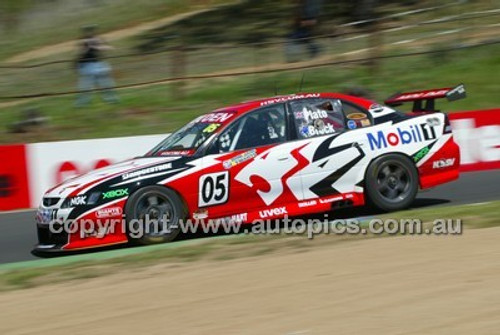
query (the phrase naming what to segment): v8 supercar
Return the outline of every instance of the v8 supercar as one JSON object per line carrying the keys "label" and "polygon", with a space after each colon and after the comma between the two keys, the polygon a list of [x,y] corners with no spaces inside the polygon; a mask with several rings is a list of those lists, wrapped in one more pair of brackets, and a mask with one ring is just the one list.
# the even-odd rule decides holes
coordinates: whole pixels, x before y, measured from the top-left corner
{"label": "v8 supercar", "polygon": [[[146,244],[172,241],[180,233],[179,225],[172,225],[172,229],[148,232],[134,238],[129,231],[130,223],[146,225],[146,218],[166,218],[171,224],[183,220],[222,220],[226,222],[251,223],[256,220],[271,219],[328,211],[341,207],[370,204],[384,211],[400,210],[411,205],[418,191],[457,179],[459,175],[459,149],[454,141],[447,116],[434,110],[434,99],[446,97],[451,100],[464,96],[465,92],[463,85],[459,87],[398,94],[388,100],[384,106],[363,98],[333,93],[297,94],[247,102],[202,115],[168,137],[144,156],[110,166],[70,179],[46,192],[36,217],[39,242],[34,248],[35,253],[77,250],[130,242]],[[414,102],[414,113],[404,114],[390,107],[408,101]],[[97,226],[92,230],[84,229],[88,220],[126,223],[113,226]],[[54,220],[61,225],[70,222],[70,229],[48,229]]]}

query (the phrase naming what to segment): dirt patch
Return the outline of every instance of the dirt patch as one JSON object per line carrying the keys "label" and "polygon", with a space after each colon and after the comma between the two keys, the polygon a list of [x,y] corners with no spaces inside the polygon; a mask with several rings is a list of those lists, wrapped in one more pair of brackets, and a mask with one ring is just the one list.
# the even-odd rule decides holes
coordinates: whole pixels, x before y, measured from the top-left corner
{"label": "dirt patch", "polygon": [[224,261],[206,260],[192,263],[155,265],[138,272],[125,272],[109,276],[4,293],[0,297],[0,334],[126,334],[133,333],[166,334],[316,334],[495,334],[500,330],[500,245],[498,239],[500,228],[477,230],[466,230],[463,235],[442,237],[413,236],[362,240],[314,248],[299,249],[294,252],[277,252],[253,257]]}
{"label": "dirt patch", "polygon": [[[207,11],[209,9],[202,9],[168,17],[145,23],[132,27],[117,30],[102,34],[100,36],[107,41],[111,42],[133,36],[178,21]],[[6,60],[6,63],[16,63],[29,61],[35,59],[41,58],[63,53],[70,52],[77,49],[77,39],[72,41],[64,42],[47,46],[19,54]]]}

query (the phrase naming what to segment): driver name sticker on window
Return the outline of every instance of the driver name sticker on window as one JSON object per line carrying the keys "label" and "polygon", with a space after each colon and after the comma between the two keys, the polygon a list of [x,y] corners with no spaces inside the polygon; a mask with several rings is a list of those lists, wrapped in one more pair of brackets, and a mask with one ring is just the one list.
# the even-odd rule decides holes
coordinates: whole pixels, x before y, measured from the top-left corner
{"label": "driver name sticker on window", "polygon": [[305,107],[303,107],[302,111],[297,112],[295,113],[295,117],[299,119],[303,119],[307,122],[312,122],[315,120],[320,119],[324,119],[328,118],[328,115],[326,111],[317,109],[315,111],[309,108]]}
{"label": "driver name sticker on window", "polygon": [[229,174],[228,170],[223,172],[213,173],[204,175],[200,177],[199,182],[199,193],[198,206],[203,207],[217,205],[222,204],[227,202],[229,195]]}
{"label": "driver name sticker on window", "polygon": [[304,116],[304,119],[309,122],[314,122],[314,120],[323,119],[329,118],[328,117],[328,115],[326,111],[322,110],[318,110],[314,111],[304,108],[303,112],[302,112]]}
{"label": "driver name sticker on window", "polygon": [[321,128],[319,129],[317,128],[313,125],[308,126],[308,136],[312,137],[313,136],[318,136],[331,134],[335,133],[335,128],[330,124],[326,124]]}

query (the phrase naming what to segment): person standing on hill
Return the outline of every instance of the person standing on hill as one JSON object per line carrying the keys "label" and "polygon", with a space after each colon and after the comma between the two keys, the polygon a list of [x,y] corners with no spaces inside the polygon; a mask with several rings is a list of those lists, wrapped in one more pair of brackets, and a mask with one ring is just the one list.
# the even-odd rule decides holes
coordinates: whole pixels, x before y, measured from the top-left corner
{"label": "person standing on hill", "polygon": [[294,61],[293,56],[298,53],[297,48],[302,45],[307,47],[310,57],[313,58],[317,56],[320,51],[320,47],[316,43],[313,38],[314,29],[317,25],[321,10],[322,4],[322,0],[298,0],[296,10],[293,22],[292,31],[289,37],[289,41],[287,44],[286,53],[287,61],[290,62]]}
{"label": "person standing on hill", "polygon": [[102,99],[109,103],[118,103],[118,97],[113,89],[115,85],[111,75],[111,66],[102,60],[102,51],[111,49],[113,48],[105,43],[95,35],[96,27],[94,26],[83,27],[83,36],[80,42],[81,49],[78,56],[77,63],[77,68],[79,76],[78,86],[80,92],[76,101],[76,106],[79,107],[89,104],[91,97],[91,90],[96,87],[101,89]]}

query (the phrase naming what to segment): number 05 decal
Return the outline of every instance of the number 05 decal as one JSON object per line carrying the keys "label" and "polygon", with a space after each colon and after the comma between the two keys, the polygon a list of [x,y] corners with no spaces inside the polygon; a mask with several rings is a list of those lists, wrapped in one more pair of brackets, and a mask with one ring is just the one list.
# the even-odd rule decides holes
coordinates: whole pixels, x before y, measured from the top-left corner
{"label": "number 05 decal", "polygon": [[221,204],[227,202],[229,193],[229,171],[224,172],[208,174],[201,176],[199,182],[199,207],[203,207],[208,206]]}

